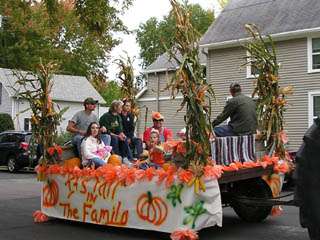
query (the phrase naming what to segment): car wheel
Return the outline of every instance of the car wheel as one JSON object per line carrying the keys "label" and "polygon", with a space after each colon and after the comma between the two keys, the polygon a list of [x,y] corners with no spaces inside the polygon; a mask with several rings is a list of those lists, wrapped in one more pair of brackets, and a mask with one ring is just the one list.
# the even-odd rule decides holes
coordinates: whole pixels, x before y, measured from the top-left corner
{"label": "car wheel", "polygon": [[[261,199],[261,201],[272,198],[272,193],[270,188],[265,181],[259,178],[257,179],[252,179],[246,180],[236,183],[235,182],[235,187],[234,192],[236,196]],[[272,206],[261,206],[253,204],[247,204],[237,201],[237,198],[235,198],[232,204],[232,206],[237,215],[243,220],[247,222],[260,222],[264,220],[268,217],[272,210]]]}
{"label": "car wheel", "polygon": [[11,155],[8,158],[7,164],[8,170],[9,172],[13,173],[17,171],[18,169],[17,162],[15,156]]}

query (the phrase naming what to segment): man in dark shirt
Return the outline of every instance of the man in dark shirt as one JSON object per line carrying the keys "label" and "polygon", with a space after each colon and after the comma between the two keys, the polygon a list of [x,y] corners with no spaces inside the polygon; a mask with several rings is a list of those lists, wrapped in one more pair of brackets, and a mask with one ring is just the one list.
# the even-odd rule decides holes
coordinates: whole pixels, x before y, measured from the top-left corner
{"label": "man in dark shirt", "polygon": [[[230,85],[230,94],[234,97],[227,101],[223,111],[212,123],[214,130],[215,135],[219,137],[239,135],[255,134],[257,129],[256,105],[252,98],[246,96],[241,93],[241,87],[238,83],[234,83]],[[224,121],[230,117],[230,120],[227,125],[217,126]]]}
{"label": "man in dark shirt", "polygon": [[130,101],[125,99],[124,101],[123,99],[123,106],[121,115],[124,135],[125,134],[127,136],[129,145],[134,151],[134,156],[135,158],[139,158],[143,150],[142,144],[142,140],[141,139],[134,136],[135,127],[134,118],[134,117],[131,111],[131,103]]}
{"label": "man in dark shirt", "polygon": [[127,136],[125,134],[123,130],[122,119],[120,115],[122,110],[123,103],[119,100],[114,100],[111,104],[110,109],[109,111],[101,116],[99,123],[102,128],[104,127],[110,135],[111,137],[111,145],[114,153],[119,155],[124,158],[126,158],[130,161],[133,159],[129,145]]}

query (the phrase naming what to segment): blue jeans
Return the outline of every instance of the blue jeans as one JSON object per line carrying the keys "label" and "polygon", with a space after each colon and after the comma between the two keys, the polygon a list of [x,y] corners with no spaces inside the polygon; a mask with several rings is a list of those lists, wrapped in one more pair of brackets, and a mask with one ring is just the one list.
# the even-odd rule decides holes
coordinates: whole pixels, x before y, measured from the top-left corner
{"label": "blue jeans", "polygon": [[97,168],[106,164],[107,163],[103,160],[97,157],[95,158],[93,158],[88,160],[88,164],[90,167],[93,163],[95,166],[95,168]]}
{"label": "blue jeans", "polygon": [[104,133],[100,135],[101,139],[101,140],[105,145],[106,146],[111,146],[111,136],[107,134]]}
{"label": "blue jeans", "polygon": [[135,153],[134,156],[138,158],[139,158],[143,151],[143,149],[142,140],[139,138],[133,137],[131,140],[131,142],[130,147],[133,148],[133,152]]}
{"label": "blue jeans", "polygon": [[79,135],[81,134],[77,134],[73,136],[72,143],[76,148],[77,150],[78,155],[81,159],[81,144],[84,137],[85,136]]}
{"label": "blue jeans", "polygon": [[126,138],[124,141],[120,141],[118,137],[113,135],[111,135],[111,144],[113,153],[114,153],[121,156],[122,158],[126,157],[130,161],[133,159],[130,147],[128,142]]}
{"label": "blue jeans", "polygon": [[233,136],[237,135],[229,125],[220,125],[222,126],[218,126],[213,129],[216,136],[219,137]]}
{"label": "blue jeans", "polygon": [[152,167],[154,167],[156,169],[162,168],[160,166],[154,163],[148,163],[144,162],[142,163],[138,166],[140,170],[141,169],[145,170]]}

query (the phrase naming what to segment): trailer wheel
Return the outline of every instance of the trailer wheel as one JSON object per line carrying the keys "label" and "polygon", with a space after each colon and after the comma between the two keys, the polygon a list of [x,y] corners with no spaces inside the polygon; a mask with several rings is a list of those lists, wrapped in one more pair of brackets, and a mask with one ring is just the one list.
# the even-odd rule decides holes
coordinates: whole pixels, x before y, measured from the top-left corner
{"label": "trailer wheel", "polygon": [[272,198],[272,193],[270,188],[261,178],[255,178],[257,179],[252,179],[236,182],[233,189],[235,198],[231,201],[231,206],[239,217],[243,220],[249,222],[260,222],[266,219],[272,210],[272,206],[256,206],[252,204],[248,204],[238,201],[236,197],[248,197],[266,199]]}

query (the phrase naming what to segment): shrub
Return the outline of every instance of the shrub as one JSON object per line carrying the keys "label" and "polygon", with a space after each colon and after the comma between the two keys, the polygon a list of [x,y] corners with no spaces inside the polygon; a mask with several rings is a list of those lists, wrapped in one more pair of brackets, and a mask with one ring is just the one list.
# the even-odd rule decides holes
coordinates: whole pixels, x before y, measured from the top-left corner
{"label": "shrub", "polygon": [[68,132],[61,132],[56,139],[56,141],[55,141],[57,144],[62,146],[63,145],[67,142],[71,140],[72,138],[72,134]]}
{"label": "shrub", "polygon": [[12,119],[10,115],[6,113],[0,113],[0,132],[2,132],[8,130],[14,130],[14,124]]}

